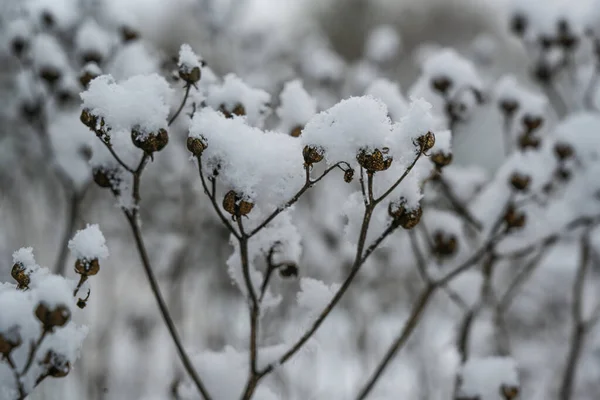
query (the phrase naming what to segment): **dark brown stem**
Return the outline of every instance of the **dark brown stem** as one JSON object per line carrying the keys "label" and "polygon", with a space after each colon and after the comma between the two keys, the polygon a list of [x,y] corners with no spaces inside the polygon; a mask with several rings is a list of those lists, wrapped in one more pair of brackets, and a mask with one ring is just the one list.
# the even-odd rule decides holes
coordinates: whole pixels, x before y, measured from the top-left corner
{"label": "dark brown stem", "polygon": [[19,395],[19,400],[25,399],[27,395],[24,388],[23,384],[21,380],[22,375],[20,374],[19,373],[13,360],[10,354],[8,354],[3,356],[9,366],[13,372],[14,378],[18,389]]}
{"label": "dark brown stem", "polygon": [[462,202],[457,198],[452,189],[450,185],[444,178],[441,174],[439,174],[436,181],[439,183],[443,193],[450,203],[455,211],[467,222],[474,227],[477,231],[481,231],[483,228],[481,222],[476,219]]}
{"label": "dark brown stem", "polygon": [[19,375],[22,377],[27,374],[35,358],[35,356],[41,344],[49,332],[46,328],[42,328],[42,331],[36,342],[34,342],[30,348],[27,360],[23,369]]}
{"label": "dark brown stem", "polygon": [[170,119],[168,122],[168,126],[172,125],[173,122],[177,119],[185,105],[192,85],[190,84],[186,84],[185,93],[182,101],[179,107],[175,113]]}
{"label": "dark brown stem", "polygon": [[85,190],[81,193],[77,193],[74,189],[69,194],[69,199],[66,211],[66,223],[62,238],[61,238],[59,255],[55,263],[54,271],[59,275],[64,275],[66,267],[66,263],[68,252],[68,243],[72,236],[75,229],[80,206]]}
{"label": "dark brown stem", "polygon": [[105,141],[101,139],[100,140],[106,147],[112,155],[115,160],[128,172],[132,174],[136,172],[135,171],[125,163],[118,155],[115,151],[111,144],[111,143]]}
{"label": "dark brown stem", "polygon": [[408,175],[417,162],[424,153],[423,145],[421,145],[417,154],[413,161],[406,169],[401,177],[382,195],[378,198],[374,200],[373,204],[377,204],[379,203],[395,190],[395,189]]}
{"label": "dark brown stem", "polygon": [[399,350],[404,346],[414,330],[418,325],[423,315],[430,300],[438,287],[436,284],[429,284],[423,291],[414,305],[412,311],[399,336],[393,342],[387,351],[384,357],[370,376],[356,397],[356,400],[362,400],[366,398],[372,390],[389,364],[393,359]]}
{"label": "dark brown stem", "polygon": [[583,300],[585,279],[589,264],[590,251],[589,232],[586,232],[581,240],[581,253],[579,266],[574,281],[572,292],[573,300],[571,312],[572,312],[572,323],[573,325],[570,346],[564,373],[559,393],[559,400],[569,400],[573,397],[574,384],[580,357],[584,342],[586,330],[586,324],[583,317]]}

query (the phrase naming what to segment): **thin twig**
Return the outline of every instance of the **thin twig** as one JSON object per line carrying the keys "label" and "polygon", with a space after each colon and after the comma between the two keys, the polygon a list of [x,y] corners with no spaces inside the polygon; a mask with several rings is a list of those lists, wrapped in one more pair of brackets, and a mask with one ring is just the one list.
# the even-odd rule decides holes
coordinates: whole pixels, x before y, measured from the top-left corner
{"label": "thin twig", "polygon": [[181,112],[185,105],[192,85],[190,84],[186,84],[186,88],[184,96],[182,101],[178,109],[173,116],[169,119],[168,124],[168,126],[172,125],[172,124],[177,118]]}
{"label": "thin twig", "polygon": [[406,168],[402,176],[382,195],[379,198],[375,199],[373,204],[377,204],[379,203],[395,190],[398,185],[406,178],[416,164],[420,158],[424,153],[424,146],[425,145],[421,144],[418,152],[412,163]]}
{"label": "thin twig", "polygon": [[462,202],[457,198],[450,185],[444,178],[441,174],[439,174],[436,181],[440,184],[442,191],[454,209],[461,217],[478,231],[481,231],[483,228],[481,222],[476,219]]}
{"label": "thin twig", "polygon": [[54,270],[59,275],[64,275],[68,251],[68,243],[74,232],[81,203],[88,187],[87,186],[79,192],[74,190],[69,193],[69,200],[66,212],[67,215],[65,228],[61,240],[59,254],[55,263]]}
{"label": "thin twig", "polygon": [[115,160],[128,172],[132,174],[136,172],[135,171],[125,163],[118,155],[115,151],[111,143],[107,142],[104,140],[100,139],[100,140],[106,147],[112,155]]}

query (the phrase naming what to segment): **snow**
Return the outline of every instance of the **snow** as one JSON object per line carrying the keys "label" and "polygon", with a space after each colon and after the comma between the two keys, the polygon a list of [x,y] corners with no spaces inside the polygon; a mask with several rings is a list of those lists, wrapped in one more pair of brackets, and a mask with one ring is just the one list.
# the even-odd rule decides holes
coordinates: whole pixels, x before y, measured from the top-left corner
{"label": "snow", "polygon": [[502,385],[519,388],[519,383],[516,363],[513,359],[506,357],[486,357],[484,358],[471,358],[463,365],[461,373],[462,381],[460,392],[463,396],[479,396],[483,399],[500,399],[501,389]]}
{"label": "snow", "polygon": [[317,113],[317,106],[316,102],[305,90],[300,80],[294,80],[285,83],[284,87],[280,95],[280,105],[275,112],[280,119],[281,123],[280,130],[285,133],[289,132],[297,126],[303,127],[308,121],[312,117]]}
{"label": "snow", "polygon": [[61,73],[67,70],[69,64],[68,63],[67,56],[62,47],[58,42],[55,37],[44,33],[39,33],[33,40],[31,52],[35,69],[39,72],[41,70],[47,68],[55,69],[57,72]]}
{"label": "snow", "polygon": [[192,69],[196,67],[198,68],[202,67],[200,62],[201,58],[195,53],[189,44],[182,44],[179,51],[178,66],[180,69],[187,73],[191,72]]}
{"label": "snow", "polygon": [[90,225],[88,224],[85,229],[79,230],[69,242],[68,247],[76,258],[82,260],[86,260],[103,259],[108,257],[109,253],[104,236],[103,235],[97,224]]}
{"label": "snow", "polygon": [[399,121],[408,111],[408,103],[401,92],[399,85],[396,83],[384,78],[379,78],[370,84],[365,93],[366,95],[370,95],[383,101],[387,106],[392,121]]}
{"label": "snow", "polygon": [[34,256],[32,247],[28,247],[26,248],[22,248],[14,252],[12,256],[13,260],[13,263],[17,264],[17,263],[22,265],[26,268],[29,269],[33,268],[37,266]]}
{"label": "snow", "polygon": [[170,110],[170,99],[172,95],[172,90],[164,78],[156,74],[137,75],[119,83],[110,75],[103,75],[91,81],[87,90],[80,95],[83,101],[82,108],[88,110],[93,115],[102,119],[111,130],[122,130],[131,131],[134,127],[143,134],[156,133],[159,129],[167,129],[167,120]]}
{"label": "snow", "polygon": [[367,37],[365,45],[365,57],[376,62],[385,62],[391,60],[399,54],[402,44],[399,35],[394,27],[390,25],[380,25],[372,30]]}
{"label": "snow", "polygon": [[102,28],[94,19],[88,18],[82,22],[75,35],[75,46],[79,54],[92,53],[96,53],[104,59],[108,57],[115,40],[115,38]]}

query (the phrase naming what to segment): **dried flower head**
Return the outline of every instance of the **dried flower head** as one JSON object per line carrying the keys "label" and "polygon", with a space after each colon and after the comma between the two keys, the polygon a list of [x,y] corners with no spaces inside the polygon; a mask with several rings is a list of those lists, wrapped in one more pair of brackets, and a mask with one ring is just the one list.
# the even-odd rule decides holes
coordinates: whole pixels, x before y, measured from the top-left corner
{"label": "dried flower head", "polygon": [[349,168],[344,171],[344,175],[343,178],[346,183],[349,183],[353,181],[355,171],[351,168]]}
{"label": "dried flower head", "polygon": [[45,330],[50,331],[57,327],[61,327],[65,325],[70,320],[71,314],[70,310],[66,306],[62,305],[58,305],[54,308],[50,308],[46,303],[40,302],[36,308],[35,313],[37,318],[43,325]]}
{"label": "dried flower head", "polygon": [[300,136],[302,132],[303,127],[299,125],[297,126],[296,126],[291,130],[290,135],[293,137],[300,137]]}
{"label": "dried flower head", "polygon": [[518,211],[514,205],[510,205],[507,210],[504,216],[504,220],[506,223],[508,228],[515,229],[519,229],[525,226],[526,222],[526,215],[524,212]]}
{"label": "dried flower head", "polygon": [[527,175],[519,173],[520,172],[516,172],[511,175],[510,179],[510,183],[515,190],[520,191],[526,191],[528,188],[531,181],[531,177]]}
{"label": "dried flower head", "polygon": [[431,84],[432,88],[443,95],[446,95],[449,90],[452,87],[453,83],[451,79],[449,77],[445,76],[439,76],[437,77],[436,77],[431,80]]}
{"label": "dried flower head", "polygon": [[525,114],[522,119],[522,123],[526,129],[528,133],[530,133],[538,129],[542,126],[543,122],[543,118],[541,116],[537,116],[529,114]]}
{"label": "dried flower head", "polygon": [[179,77],[187,83],[189,84],[193,84],[199,81],[201,77],[201,71],[199,67],[195,66],[190,70],[188,71],[182,68],[181,67],[178,71]]}
{"label": "dried flower head", "polygon": [[69,374],[71,367],[70,363],[66,357],[57,353],[52,350],[49,350],[41,364],[44,368],[45,366],[47,375],[55,378],[59,378],[67,376]]}
{"label": "dried flower head", "polygon": [[323,160],[325,151],[322,147],[306,145],[303,150],[303,154],[305,165],[309,166],[313,164],[317,163]]}
{"label": "dried flower head", "polygon": [[509,118],[512,117],[519,108],[519,103],[517,100],[513,99],[502,99],[504,100],[500,101],[499,106],[504,115]]}
{"label": "dried flower head", "polygon": [[294,263],[288,262],[290,263],[285,263],[281,265],[278,267],[279,275],[283,278],[294,278],[298,276],[299,271],[297,265]]}
{"label": "dried flower head", "polygon": [[528,148],[538,149],[541,143],[541,140],[533,135],[528,133],[525,133],[519,137],[518,141],[519,149],[524,150]]}
{"label": "dried flower head", "polygon": [[146,154],[151,154],[155,152],[160,151],[168,144],[168,135],[165,129],[161,128],[155,133],[143,134],[136,129],[133,129],[131,133],[131,137],[134,145],[139,148],[143,150]]}
{"label": "dried flower head", "polygon": [[235,191],[231,190],[224,195],[223,203],[223,207],[227,212],[231,214],[234,219],[248,214],[253,210],[254,205],[251,201],[245,200],[243,196],[238,195]]}
{"label": "dried flower head", "polygon": [[562,161],[566,160],[570,158],[574,155],[574,151],[573,147],[568,144],[558,142],[554,147],[554,152],[557,158],[561,161]]}
{"label": "dried flower head", "polygon": [[398,202],[391,202],[388,207],[388,214],[393,218],[394,222],[401,226],[405,229],[412,229],[419,223],[422,216],[422,209],[420,206],[416,208],[411,210],[407,210],[405,206],[406,202],[403,198]]}
{"label": "dried flower head", "polygon": [[364,149],[360,150],[356,157],[359,164],[369,173],[373,173],[386,170],[391,166],[393,159],[389,154],[389,149],[387,148],[377,149],[371,151]]}
{"label": "dried flower head", "polygon": [[435,144],[435,135],[431,132],[430,131],[425,134],[417,138],[417,144],[421,149],[421,151],[426,152],[432,148]]}
{"label": "dried flower head", "polygon": [[457,253],[458,245],[458,241],[457,237],[453,234],[438,230],[433,235],[433,250],[436,255],[440,257],[447,257],[452,256]]}
{"label": "dried flower head", "polygon": [[22,263],[18,262],[13,265],[11,271],[11,275],[17,283],[17,289],[27,289],[30,282],[30,277],[25,266]]}
{"label": "dried flower head", "polygon": [[92,130],[95,130],[97,125],[97,117],[92,114],[89,109],[83,109],[80,116],[80,121],[86,126]]}
{"label": "dried flower head", "polygon": [[519,387],[515,386],[502,385],[500,389],[500,393],[504,398],[506,400],[514,400],[518,397],[519,393],[520,392]]}
{"label": "dried flower head", "polygon": [[438,152],[433,154],[432,154],[430,158],[434,163],[438,169],[440,169],[448,165],[452,162],[453,158],[453,153],[448,153]]}
{"label": "dried flower head", "polygon": [[22,339],[20,333],[20,327],[15,325],[4,332],[0,332],[0,355],[7,356],[16,348],[22,344]]}
{"label": "dried flower head", "polygon": [[220,104],[219,111],[227,118],[233,118],[234,114],[236,116],[242,116],[246,115],[246,111],[242,103],[237,103],[231,110],[224,104]]}
{"label": "dried flower head", "polygon": [[131,27],[126,25],[120,28],[121,38],[124,43],[131,42],[129,41],[137,40],[140,36],[138,32]]}
{"label": "dried flower head", "polygon": [[120,180],[119,173],[120,171],[116,168],[94,167],[92,173],[94,182],[99,186],[103,188],[108,188],[112,189],[118,186]]}
{"label": "dried flower head", "polygon": [[75,265],[75,272],[81,275],[89,276],[93,276],[98,273],[100,268],[98,259],[96,258],[90,260],[84,259],[80,259],[76,260]]}
{"label": "dried flower head", "polygon": [[187,140],[187,148],[193,155],[197,157],[200,156],[207,147],[207,144],[205,139],[200,137],[188,137]]}
{"label": "dried flower head", "polygon": [[510,21],[510,29],[515,35],[519,37],[523,37],[527,28],[528,24],[528,20],[526,16],[520,13],[514,13]]}

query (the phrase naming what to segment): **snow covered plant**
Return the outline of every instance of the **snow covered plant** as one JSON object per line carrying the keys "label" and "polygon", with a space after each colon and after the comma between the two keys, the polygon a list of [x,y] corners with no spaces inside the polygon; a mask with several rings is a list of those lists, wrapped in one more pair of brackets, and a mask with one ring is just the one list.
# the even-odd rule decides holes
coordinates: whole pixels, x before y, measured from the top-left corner
{"label": "snow covered plant", "polygon": [[[108,253],[104,238],[97,225],[88,225],[88,227],[78,232],[69,243],[69,248],[76,259],[75,270],[80,276],[79,282],[67,279],[51,273],[48,269],[40,266],[36,263],[32,248],[22,248],[14,253],[11,275],[15,282],[0,283],[0,376],[0,399],[24,399],[43,381],[48,378],[62,378],[69,374],[72,365],[78,357],[88,330],[85,326],[78,325],[73,321],[76,311],[75,305],[83,310],[90,295],[90,288],[86,282],[88,278],[97,274],[100,268],[99,260],[106,258]],[[79,292],[87,292],[84,297],[79,297]]]}

